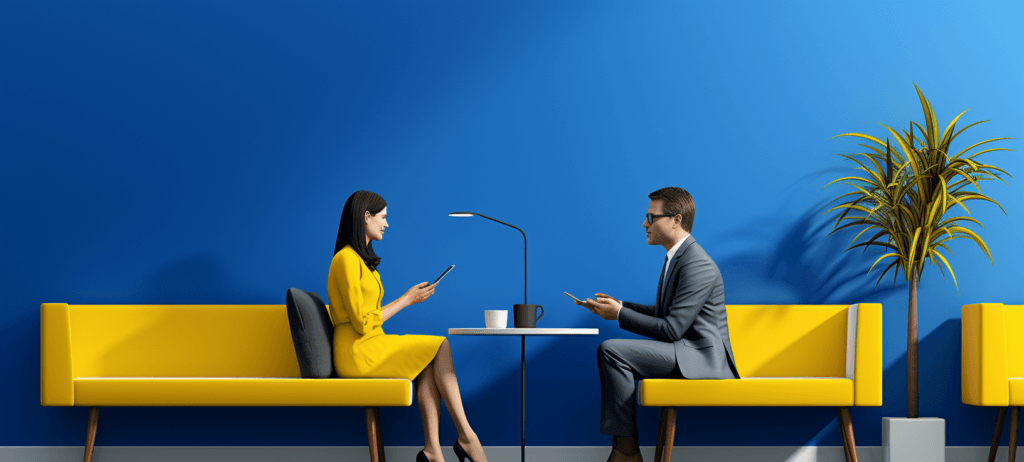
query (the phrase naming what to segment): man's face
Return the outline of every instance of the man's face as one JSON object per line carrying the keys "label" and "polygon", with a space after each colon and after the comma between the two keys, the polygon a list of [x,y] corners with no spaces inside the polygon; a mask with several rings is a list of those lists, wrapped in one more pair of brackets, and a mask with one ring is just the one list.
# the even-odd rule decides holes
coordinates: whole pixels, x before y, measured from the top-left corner
{"label": "man's face", "polygon": [[[646,228],[648,245],[663,245],[669,241],[669,233],[674,223],[675,217],[662,217],[653,219],[653,223],[647,222],[646,217],[642,227]],[[647,213],[654,215],[661,215],[665,213],[663,210],[663,201],[659,199],[651,200]]]}

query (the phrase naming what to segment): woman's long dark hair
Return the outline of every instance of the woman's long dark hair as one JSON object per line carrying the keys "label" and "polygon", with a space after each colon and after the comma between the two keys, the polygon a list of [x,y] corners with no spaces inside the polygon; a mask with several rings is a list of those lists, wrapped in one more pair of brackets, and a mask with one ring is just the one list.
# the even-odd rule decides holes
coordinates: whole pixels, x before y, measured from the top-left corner
{"label": "woman's long dark hair", "polygon": [[372,241],[367,245],[366,240],[366,233],[365,212],[369,211],[371,215],[375,215],[383,210],[387,205],[386,201],[379,195],[369,191],[359,190],[352,194],[347,200],[344,206],[340,221],[335,250],[335,255],[347,245],[351,245],[357,253],[371,270],[375,270],[382,260],[373,252]]}

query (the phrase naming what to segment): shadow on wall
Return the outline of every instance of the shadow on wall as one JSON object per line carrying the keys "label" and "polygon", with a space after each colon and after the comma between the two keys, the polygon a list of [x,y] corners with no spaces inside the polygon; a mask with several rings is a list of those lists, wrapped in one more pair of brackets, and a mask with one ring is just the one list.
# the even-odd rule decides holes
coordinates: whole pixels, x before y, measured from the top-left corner
{"label": "shadow on wall", "polygon": [[750,251],[716,260],[725,281],[727,304],[764,304],[768,303],[807,304],[846,304],[879,301],[895,292],[905,291],[906,284],[900,277],[894,288],[891,281],[892,272],[875,287],[875,282],[884,268],[880,263],[868,276],[868,270],[881,253],[873,248],[863,253],[861,248],[845,251],[859,230],[844,229],[830,236],[834,221],[834,214],[822,216],[829,205],[823,201],[793,221],[776,236],[770,238],[770,226],[781,221],[771,217],[757,219],[729,234],[728,238],[739,246],[749,244]]}
{"label": "shadow on wall", "polygon": [[[919,341],[919,416],[924,417],[938,417],[946,420],[946,446],[986,446],[990,444],[994,427],[997,408],[971,406],[963,403],[961,395],[961,319],[957,318],[945,321]],[[905,351],[884,373],[883,407],[879,408],[864,408],[864,412],[870,410],[873,416],[863,419],[865,424],[876,425],[869,430],[880,432],[881,417],[906,417],[906,356]],[[1008,444],[1008,423],[1003,429],[1002,445]]]}

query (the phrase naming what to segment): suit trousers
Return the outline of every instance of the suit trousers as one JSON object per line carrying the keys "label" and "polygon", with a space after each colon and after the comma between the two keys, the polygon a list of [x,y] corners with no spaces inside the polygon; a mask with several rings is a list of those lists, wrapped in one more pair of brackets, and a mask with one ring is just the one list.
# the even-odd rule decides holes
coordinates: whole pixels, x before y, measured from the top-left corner
{"label": "suit trousers", "polygon": [[601,433],[619,436],[637,436],[636,419],[637,393],[636,380],[651,378],[683,378],[676,362],[675,348],[672,343],[651,340],[629,339],[614,339],[605,341],[599,346],[597,355],[601,384],[602,403],[601,414]]}

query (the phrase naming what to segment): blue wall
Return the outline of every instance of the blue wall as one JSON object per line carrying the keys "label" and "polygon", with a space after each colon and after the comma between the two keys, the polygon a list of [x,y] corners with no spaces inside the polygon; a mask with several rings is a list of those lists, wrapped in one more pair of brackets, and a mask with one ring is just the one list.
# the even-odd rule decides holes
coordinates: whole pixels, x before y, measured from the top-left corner
{"label": "blue wall", "polygon": [[[994,120],[966,132],[964,141],[1024,135],[1023,4],[1011,0],[967,7],[963,2],[858,3],[662,2],[620,5],[615,2],[74,2],[6,0],[0,4],[0,262],[0,411],[0,445],[80,445],[84,441],[86,409],[39,407],[39,303],[282,304],[288,286],[326,293],[326,276],[343,202],[357,188],[380,192],[389,202],[390,231],[377,247],[388,300],[456,263],[433,299],[403,311],[386,325],[388,333],[446,334],[448,327],[482,326],[484,309],[504,309],[521,299],[521,244],[518,232],[484,220],[447,218],[451,210],[475,210],[520,226],[530,238],[530,301],[548,307],[543,326],[600,327],[600,337],[527,341],[530,445],[605,445],[611,440],[599,433],[599,384],[594,355],[600,340],[633,336],[569,303],[562,290],[583,296],[600,291],[651,303],[664,249],[646,246],[641,226],[649,192],[667,185],[683,186],[697,199],[695,236],[722,268],[729,303],[883,303],[885,308],[885,405],[852,410],[859,444],[879,445],[881,416],[905,416],[906,284],[878,286],[865,273],[872,258],[843,250],[853,235],[828,236],[822,206],[840,190],[821,187],[853,169],[835,153],[855,152],[854,142],[830,136],[853,131],[883,135],[876,121],[900,127],[921,117],[912,82],[921,86],[944,122],[968,107],[967,121]],[[1024,303],[1024,196],[1018,179],[986,189],[1010,214],[982,204],[972,209],[995,256],[994,266],[971,244],[953,246],[960,290],[930,267],[921,285],[922,416],[945,417],[949,445],[988,445],[995,411],[960,404],[960,305],[985,301]],[[112,408],[102,411],[100,445],[365,445],[361,409]],[[519,340],[458,337],[450,339],[470,420],[486,445],[519,444]],[[834,409],[682,409],[677,445],[840,445]],[[416,406],[381,411],[389,445],[423,444]],[[1020,176],[1024,163],[1016,152],[992,154],[988,160]],[[642,444],[654,444],[657,410],[641,409]],[[453,425],[444,420],[441,441],[455,440]],[[1019,139],[1002,145],[1020,151]]]}

